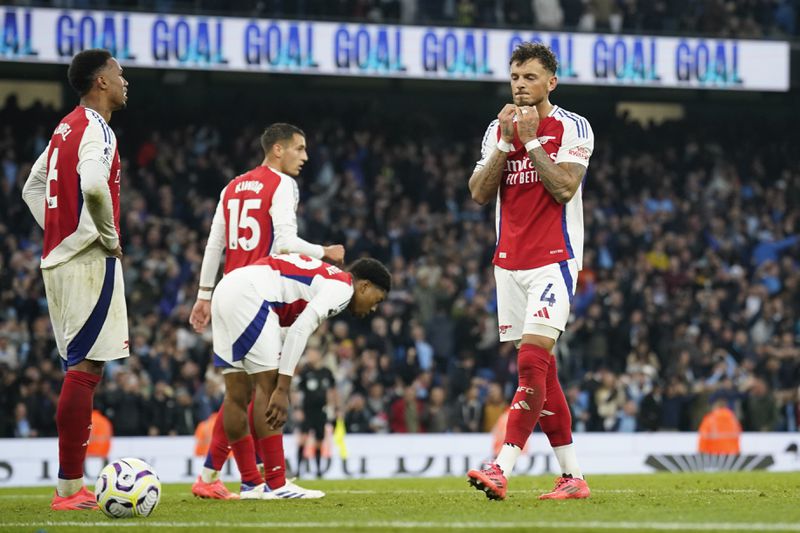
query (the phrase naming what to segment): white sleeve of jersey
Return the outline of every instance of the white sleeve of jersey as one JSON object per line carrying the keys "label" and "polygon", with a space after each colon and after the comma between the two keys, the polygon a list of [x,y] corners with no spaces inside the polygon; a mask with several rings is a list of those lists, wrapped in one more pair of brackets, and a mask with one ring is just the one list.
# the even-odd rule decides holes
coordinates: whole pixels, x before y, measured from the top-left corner
{"label": "white sleeve of jersey", "polygon": [[486,131],[483,138],[481,148],[481,159],[476,164],[474,172],[484,167],[489,157],[490,157],[498,143],[497,136],[497,129],[500,122],[496,119],[491,122]]}
{"label": "white sleeve of jersey", "polygon": [[561,120],[564,127],[562,142],[556,157],[555,162],[557,164],[564,162],[577,163],[587,167],[594,148],[594,136],[591,127],[587,121],[580,116],[577,120]]}
{"label": "white sleeve of jersey", "polygon": [[114,222],[112,200],[108,182],[111,167],[115,151],[115,138],[110,128],[99,118],[90,116],[78,149],[78,160],[77,171],[81,177],[80,186],[84,197],[85,205],[100,235],[102,244],[109,249],[115,249],[119,243]]}
{"label": "white sleeve of jersey", "polygon": [[353,286],[338,280],[318,278],[315,282],[322,284],[317,293],[309,302],[307,307],[313,307],[323,320],[341,313],[345,309],[352,299],[354,291]]}
{"label": "white sleeve of jersey", "polygon": [[[209,288],[213,288],[215,285],[220,263],[225,245],[225,223],[224,216],[223,199],[227,186],[222,189],[220,197],[212,222],[209,235],[204,253],[200,274],[200,287]],[[207,299],[201,298],[198,295],[198,299]]]}
{"label": "white sleeve of jersey", "polygon": [[[102,119],[92,116],[90,116],[87,126],[85,130],[78,149],[78,169],[79,174],[82,163],[88,160],[97,161],[105,167],[107,175],[112,165],[116,146],[116,138],[108,125],[101,121]],[[107,182],[108,176],[105,177]]]}
{"label": "white sleeve of jersey", "polygon": [[270,211],[274,232],[273,253],[281,254],[288,253],[300,253],[318,259],[323,257],[324,251],[322,246],[305,241],[297,235],[297,229],[296,210],[299,203],[299,192],[296,181],[289,176],[281,175],[281,181],[274,194]]}
{"label": "white sleeve of jersey", "polygon": [[109,250],[115,249],[119,244],[119,239],[114,221],[111,193],[107,182],[109,173],[107,169],[99,162],[93,159],[87,159],[80,164],[80,185],[84,200],[84,204],[100,236],[101,243]]}
{"label": "white sleeve of jersey", "polygon": [[32,166],[30,173],[23,187],[22,193],[22,197],[40,227],[44,228],[45,220],[45,209],[47,182],[47,156],[49,152],[49,142],[48,145]]}
{"label": "white sleeve of jersey", "polygon": [[314,282],[323,284],[323,285],[288,330],[282,348],[279,366],[279,373],[292,376],[305,349],[309,337],[321,324],[324,320],[341,312],[349,303],[353,295],[353,287],[343,282],[327,279]]}

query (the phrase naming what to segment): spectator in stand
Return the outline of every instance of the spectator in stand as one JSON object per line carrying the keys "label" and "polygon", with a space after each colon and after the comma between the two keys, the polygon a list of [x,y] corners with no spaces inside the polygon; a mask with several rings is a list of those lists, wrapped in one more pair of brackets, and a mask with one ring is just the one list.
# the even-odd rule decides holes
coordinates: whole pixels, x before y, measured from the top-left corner
{"label": "spectator in stand", "polygon": [[391,405],[390,426],[393,433],[420,433],[425,432],[425,428],[423,424],[423,405],[421,401],[417,399],[417,393],[414,385],[409,385],[403,388],[403,395],[395,400]]}

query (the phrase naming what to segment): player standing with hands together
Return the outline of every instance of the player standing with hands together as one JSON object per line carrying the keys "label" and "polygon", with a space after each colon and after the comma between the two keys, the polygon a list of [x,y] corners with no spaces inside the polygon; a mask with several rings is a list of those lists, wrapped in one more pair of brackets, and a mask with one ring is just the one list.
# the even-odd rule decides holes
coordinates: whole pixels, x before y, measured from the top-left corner
{"label": "player standing with hands together", "polygon": [[572,440],[570,411],[559,381],[552,349],[566,326],[576,285],[578,271],[582,268],[583,236],[582,183],[594,145],[593,133],[586,119],[550,103],[549,95],[557,86],[557,60],[552,51],[543,44],[523,43],[513,51],[510,62],[511,86],[514,104],[506,104],[487,130],[482,143],[482,156],[468,182],[472,198],[481,205],[497,198],[496,217],[497,245],[493,261],[497,288],[500,341],[513,341],[518,348],[518,385],[509,415],[504,444],[496,460],[468,473],[469,483],[492,499],[505,499],[508,478],[528,438],[538,422],[553,448],[562,472],[553,491],[542,495],[540,499],[588,498],[590,492],[578,465]]}

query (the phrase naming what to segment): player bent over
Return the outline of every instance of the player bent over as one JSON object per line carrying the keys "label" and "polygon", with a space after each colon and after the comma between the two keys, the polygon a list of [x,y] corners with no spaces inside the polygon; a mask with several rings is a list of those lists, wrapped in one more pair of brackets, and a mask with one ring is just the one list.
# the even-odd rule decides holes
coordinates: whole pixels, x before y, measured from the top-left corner
{"label": "player bent over", "polygon": [[[316,259],[297,254],[274,255],[233,271],[219,282],[212,298],[213,343],[216,365],[224,368],[226,391],[224,403],[224,428],[241,475],[240,499],[319,498],[324,493],[301,488],[290,482],[275,490],[269,490],[257,468],[252,437],[248,425],[249,388],[240,380],[232,378],[234,369],[242,369],[253,379],[255,390],[252,421],[258,441],[255,448],[266,455],[269,438],[281,435],[288,414],[290,382],[310,336],[324,320],[347,309],[355,315],[361,317],[368,315],[384,300],[391,287],[391,276],[385,266],[373,259],[359,259],[345,271]],[[282,328],[288,328],[282,341]]]}
{"label": "player bent over", "polygon": [[[296,211],[299,201],[299,190],[295,180],[308,158],[305,133],[293,124],[275,123],[267,127],[259,139],[264,157],[259,166],[235,178],[223,188],[213,219],[203,258],[197,299],[190,316],[190,322],[197,333],[202,333],[210,322],[211,296],[217,277],[221,257],[224,251],[224,274],[268,256],[273,253],[298,253],[338,264],[344,261],[344,249],[342,245],[322,246],[305,241],[297,235]],[[219,474],[229,455],[230,448],[224,429],[224,403],[220,408],[213,427],[211,440],[203,469],[191,488],[193,494],[201,498],[224,499],[237,499],[237,495],[230,492],[220,479]],[[286,484],[286,469],[282,435],[277,435],[269,439],[268,461],[262,463],[266,483],[274,490]],[[250,386],[250,381],[243,370],[228,379],[241,379],[244,386]],[[262,460],[266,457],[259,450],[255,455]]]}
{"label": "player bent over", "polygon": [[468,473],[469,483],[492,499],[505,499],[508,476],[538,421],[552,446],[562,472],[553,491],[542,495],[539,499],[571,499],[588,497],[590,492],[578,465],[572,439],[570,411],[560,384],[552,350],[567,322],[582,260],[583,242],[582,183],[594,145],[593,131],[586,119],[550,103],[549,95],[557,86],[557,61],[552,51],[543,44],[522,43],[513,51],[510,62],[510,78],[514,104],[507,104],[490,125],[483,139],[482,156],[469,181],[470,192],[476,203],[485,204],[496,197],[497,246],[494,257],[500,341],[513,341],[518,348],[518,385],[509,414],[504,443],[495,461]]}

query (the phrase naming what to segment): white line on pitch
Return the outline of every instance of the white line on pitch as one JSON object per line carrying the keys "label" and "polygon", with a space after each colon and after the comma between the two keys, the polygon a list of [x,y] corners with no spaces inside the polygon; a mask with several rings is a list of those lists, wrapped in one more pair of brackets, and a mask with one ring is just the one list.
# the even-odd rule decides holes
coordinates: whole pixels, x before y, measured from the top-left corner
{"label": "white line on pitch", "polygon": [[238,528],[247,529],[261,528],[292,529],[305,528],[344,529],[348,530],[359,529],[492,529],[573,528],[589,530],[652,530],[675,531],[693,530],[716,531],[800,531],[800,523],[753,523],[673,522],[612,522],[590,521],[577,522],[561,521],[487,522],[449,522],[414,521],[316,522],[258,522],[232,523],[228,521],[204,522],[108,521],[104,522],[56,521],[28,522],[0,522],[0,527],[21,527],[30,528],[53,527],[114,528],[133,527],[194,529],[199,528],[219,528],[226,530]]}

